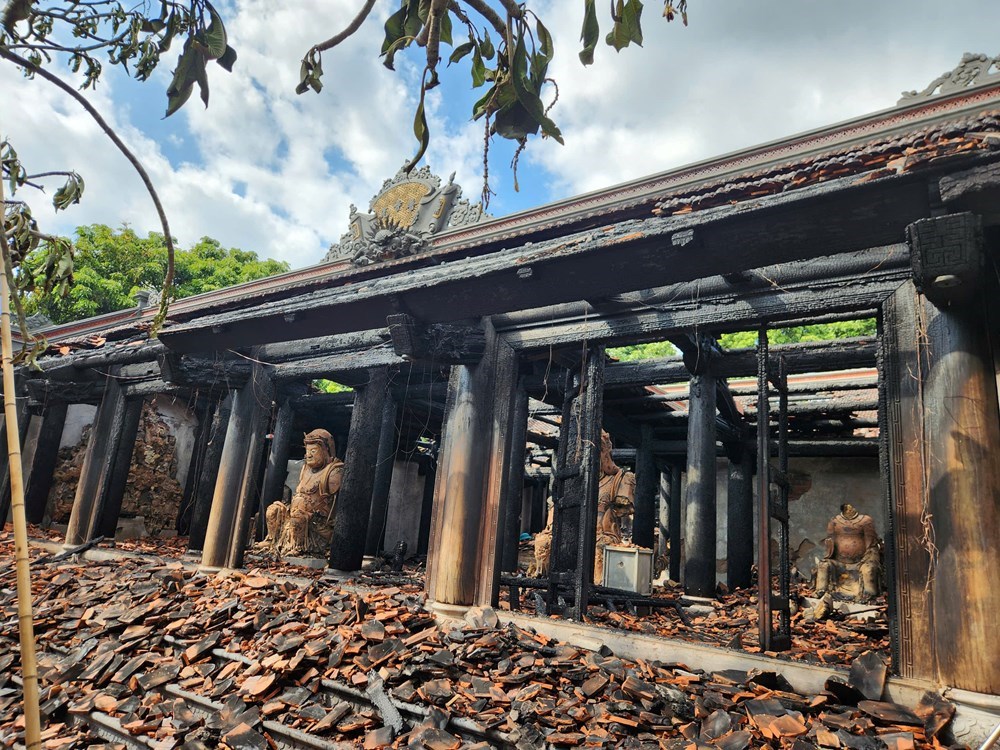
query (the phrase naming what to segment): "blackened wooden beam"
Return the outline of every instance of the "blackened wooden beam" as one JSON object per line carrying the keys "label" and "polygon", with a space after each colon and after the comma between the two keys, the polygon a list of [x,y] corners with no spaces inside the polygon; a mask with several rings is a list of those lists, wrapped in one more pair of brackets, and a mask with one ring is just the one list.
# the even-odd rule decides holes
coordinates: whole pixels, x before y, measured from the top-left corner
{"label": "blackened wooden beam", "polygon": [[229,356],[184,355],[173,352],[166,352],[158,357],[159,374],[166,383],[183,386],[205,388],[238,388],[245,384],[250,376],[253,363],[249,358]]}
{"label": "blackened wooden beam", "polygon": [[[339,334],[297,339],[259,346],[257,350],[260,359],[271,364],[365,350],[381,346],[389,342],[391,337],[387,328],[380,327],[373,330],[362,331]],[[380,325],[384,326],[384,319]]]}
{"label": "blackened wooden beam", "polygon": [[752,583],[753,549],[753,477],[754,455],[749,445],[743,445],[734,457],[729,460],[727,501],[727,585],[730,590],[749,587]]}
{"label": "blackened wooden beam", "polygon": [[584,339],[626,344],[659,341],[696,330],[717,333],[753,329],[764,324],[774,328],[874,316],[879,304],[909,276],[909,257],[906,245],[900,244],[797,263],[769,266],[749,271],[747,281],[735,283],[726,276],[712,276],[695,281],[615,296],[616,305],[581,303],[528,310],[497,317],[504,335],[515,348],[535,351],[570,345]]}
{"label": "blackened wooden beam", "polygon": [[273,376],[276,381],[303,380],[322,378],[328,378],[349,386],[359,386],[364,384],[368,371],[393,366],[405,364],[405,360],[394,352],[391,344],[381,344],[365,350],[340,353],[278,363],[273,366]]}
{"label": "blackened wooden beam", "polygon": [[669,560],[669,538],[670,488],[670,469],[661,462],[657,462],[658,479],[657,526],[657,535],[655,553],[657,559]]}
{"label": "blackened wooden beam", "polygon": [[485,350],[485,334],[481,326],[474,326],[450,324],[426,324],[416,320],[413,316],[403,313],[388,316],[387,323],[395,353],[407,361],[427,361],[449,364],[465,364],[478,362]]}
{"label": "blackened wooden beam", "polygon": [[48,404],[59,402],[66,404],[99,404],[104,394],[104,382],[95,380],[68,382],[60,382],[35,378],[27,381],[26,387],[29,398],[30,405],[34,407],[43,407]]}
{"label": "blackened wooden beam", "polygon": [[293,439],[294,409],[290,398],[280,399],[267,453],[266,466],[260,497],[260,509],[258,514],[255,535],[257,539],[262,539],[266,534],[266,511],[273,502],[282,501],[284,488],[288,472],[288,460]]}
{"label": "blackened wooden beam", "polygon": [[397,423],[397,406],[391,395],[387,395],[384,400],[380,422],[378,444],[375,462],[369,520],[365,545],[365,555],[376,556],[387,547],[394,544],[396,540],[384,540],[384,536],[389,506],[389,497],[398,440]]}
{"label": "blackened wooden beam", "polygon": [[684,538],[685,544],[684,589],[688,595],[707,597],[714,596],[716,580],[716,405],[717,390],[715,379],[712,375],[692,375],[690,389],[688,437],[687,484],[685,499],[686,514]]}
{"label": "blackened wooden beam", "polygon": [[[790,457],[862,457],[878,455],[878,438],[858,438],[824,439],[814,439],[789,440],[788,447]],[[686,440],[657,440],[654,444],[654,451],[657,456],[685,456],[689,445]],[[717,456],[722,457],[727,455],[721,446],[717,446]]]}
{"label": "blackened wooden beam", "polygon": [[69,547],[85,543],[95,536],[103,497],[113,466],[117,445],[116,435],[120,432],[125,416],[125,398],[116,375],[115,367],[106,379],[105,394],[96,413],[86,451],[67,528],[65,542]]}
{"label": "blackened wooden beam", "polygon": [[192,510],[189,528],[188,550],[200,552],[203,550],[215,489],[233,405],[234,393],[230,393],[220,400],[212,415],[209,429],[202,435],[203,447],[200,453],[201,459],[197,466],[193,465],[188,471],[197,471],[197,485],[192,502]]}
{"label": "blackened wooden beam", "polygon": [[[869,397],[851,397],[819,398],[815,400],[790,402],[788,410],[788,415],[827,414],[842,414],[856,412],[873,411],[878,409],[878,397],[874,394]],[[756,420],[757,410],[756,406],[747,406],[744,412],[751,422]],[[777,399],[771,398],[772,411]]]}
{"label": "blackened wooden beam", "polygon": [[[785,356],[789,374],[814,372],[819,373],[875,366],[877,342],[874,336],[830,341],[777,345],[772,348],[775,357]],[[671,357],[632,362],[612,363],[607,366],[607,382],[609,386],[643,385],[685,382],[688,372],[681,357]],[[710,372],[717,377],[749,377],[756,366],[754,349],[728,351],[716,357],[710,367]]]}
{"label": "blackened wooden beam", "polygon": [[388,397],[389,373],[385,367],[371,370],[366,375],[366,384],[358,389],[355,398],[345,454],[343,480],[334,511],[332,540],[329,555],[330,568],[342,571],[360,571],[365,550],[384,405]]}
{"label": "blackened wooden beam", "polygon": [[183,496],[175,523],[175,530],[179,536],[190,536],[190,525],[195,497],[197,493],[200,467],[203,461],[206,445],[206,437],[211,427],[212,415],[217,404],[209,398],[199,398],[192,405],[197,424],[183,492]]}
{"label": "blackened wooden beam", "polygon": [[54,471],[58,462],[58,453],[68,407],[65,403],[50,404],[43,412],[41,426],[38,433],[30,467],[28,467],[25,494],[26,516],[29,523],[38,524],[43,522],[53,479]]}
{"label": "blackened wooden beam", "polygon": [[[870,377],[838,378],[834,380],[825,380],[820,376],[814,381],[796,383],[795,381],[789,382],[788,391],[789,395],[809,394],[844,391],[875,389],[877,385],[877,375],[873,372]],[[757,395],[756,385],[748,386],[730,384],[730,389],[733,394],[738,396]],[[679,394],[678,400],[686,399],[686,394]]]}
{"label": "blackened wooden beam", "polygon": [[682,563],[681,548],[682,544],[681,515],[682,491],[681,493],[682,473],[680,463],[676,461],[670,464],[669,505],[669,576],[671,580],[678,582],[682,579]]}
{"label": "blackened wooden beam", "polygon": [[[514,500],[515,492],[510,483],[518,484],[515,454],[519,452],[514,446],[515,432],[513,418],[518,409],[519,360],[516,352],[496,333],[491,323],[487,321],[487,351],[478,367],[490,369],[488,401],[488,429],[485,450],[481,516],[479,522],[478,558],[476,562],[476,593],[474,603],[479,606],[496,608],[499,604],[501,561],[503,538],[503,522],[507,513],[506,502]],[[523,457],[519,465],[523,467]]]}
{"label": "blackened wooden beam", "polygon": [[[674,216],[629,221],[533,244],[380,278],[377,283],[360,283],[314,292],[289,300],[272,300],[235,314],[211,315],[162,331],[161,338],[169,346],[184,351],[231,347],[380,327],[387,309],[401,309],[426,322],[447,322],[582,299],[590,299],[701,277],[705,268],[724,268],[733,273],[765,265],[823,256],[899,241],[908,224],[929,214],[928,171],[883,176],[860,184],[854,175],[731,205]],[[611,257],[615,259],[615,274],[606,272]]]}
{"label": "blackened wooden beam", "polygon": [[245,552],[252,542],[252,518],[262,507],[261,492],[268,435],[273,427],[276,391],[274,383],[266,367],[255,362],[246,386],[242,390],[251,393],[253,406],[249,422],[249,437],[238,499],[238,503],[226,565],[230,568],[242,568]]}
{"label": "blackened wooden beam", "polygon": [[106,488],[101,499],[96,535],[111,539],[115,537],[121,508],[131,467],[134,450],[143,407],[143,399],[126,399],[119,432],[114,438],[115,450]]}
{"label": "blackened wooden beam", "polygon": [[418,554],[427,554],[432,520],[436,473],[436,461],[428,457],[421,460],[421,465],[419,471],[424,480],[417,550]]}
{"label": "blackened wooden beam", "polygon": [[642,425],[642,441],[637,450],[636,469],[635,508],[632,531],[632,542],[641,547],[652,548],[654,544],[655,514],[656,495],[659,485],[659,472],[656,466],[653,450],[653,431],[651,425]]}
{"label": "blackened wooden beam", "polygon": [[502,523],[503,542],[500,570],[507,572],[513,572],[517,570],[523,498],[525,483],[524,469],[527,439],[528,395],[523,386],[523,382],[519,380],[511,417],[510,450],[506,496],[504,502],[504,517]]}

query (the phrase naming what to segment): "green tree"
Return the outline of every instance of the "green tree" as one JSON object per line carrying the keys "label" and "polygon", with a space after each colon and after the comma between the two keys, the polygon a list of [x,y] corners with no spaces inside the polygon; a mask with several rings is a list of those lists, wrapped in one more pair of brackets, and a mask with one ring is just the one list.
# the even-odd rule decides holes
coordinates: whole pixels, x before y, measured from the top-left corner
{"label": "green tree", "polygon": [[[873,317],[855,320],[816,324],[769,330],[768,335],[769,344],[778,344],[823,341],[862,336],[868,336],[876,334],[876,321]],[[719,340],[722,349],[752,348],[757,345],[758,331],[741,331],[722,335]]]}
{"label": "green tree", "polygon": [[175,280],[176,296],[181,298],[272,276],[289,270],[288,263],[271,259],[260,259],[255,252],[232,248],[226,249],[216,240],[209,237],[204,237],[190,249],[178,252],[176,263],[177,267]]}
{"label": "green tree", "polygon": [[[780,344],[834,340],[838,339],[874,335],[876,331],[876,321],[873,317],[856,320],[807,325],[769,330],[768,339],[770,344]],[[674,356],[680,354],[675,346],[667,341],[610,348],[606,352],[619,361],[631,361]],[[755,330],[723,334],[719,338],[719,345],[726,350],[756,347],[759,332]]]}
{"label": "green tree", "polygon": [[[92,225],[78,228],[75,233],[76,253],[74,279],[65,296],[29,294],[24,302],[27,314],[43,313],[54,322],[63,323],[135,306],[134,294],[141,289],[158,288],[163,284],[167,266],[167,249],[162,235],[152,232],[143,238],[130,228],[114,229],[104,225]],[[253,252],[233,248],[225,249],[217,240],[205,237],[189,249],[178,251],[175,260],[174,297],[184,297],[286,272],[289,264],[269,259],[262,260]],[[39,247],[25,258],[21,272],[34,272],[48,260],[45,251]]]}

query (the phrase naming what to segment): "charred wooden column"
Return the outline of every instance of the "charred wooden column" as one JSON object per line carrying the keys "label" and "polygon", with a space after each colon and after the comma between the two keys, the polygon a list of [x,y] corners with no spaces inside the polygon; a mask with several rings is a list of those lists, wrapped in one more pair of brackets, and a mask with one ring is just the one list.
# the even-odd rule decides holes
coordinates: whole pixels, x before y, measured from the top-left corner
{"label": "charred wooden column", "polygon": [[345,465],[342,484],[335,506],[329,566],[340,571],[355,571],[361,568],[365,548],[370,516],[384,405],[388,396],[389,373],[387,367],[369,370],[368,383],[356,390],[344,460]]}
{"label": "charred wooden column", "polygon": [[632,531],[632,542],[641,547],[652,548],[654,543],[655,516],[656,496],[659,484],[659,475],[653,453],[653,429],[651,424],[643,424],[641,428],[641,443],[637,450],[636,468],[635,508]]}
{"label": "charred wooden column", "polygon": [[730,590],[749,587],[752,582],[752,569],[754,553],[753,490],[753,476],[754,456],[747,445],[739,447],[735,454],[730,456],[729,465],[727,500],[727,585]]}
{"label": "charred wooden column", "polygon": [[119,437],[122,433],[126,417],[126,399],[116,375],[119,368],[113,368],[111,375],[107,378],[103,397],[96,413],[78,482],[73,506],[67,528],[65,543],[69,546],[75,546],[86,542],[97,535],[101,526],[102,512],[120,444]]}
{"label": "charred wooden column", "polygon": [[681,521],[681,508],[682,498],[681,494],[682,474],[681,466],[673,462],[670,473],[669,530],[669,541],[670,545],[669,558],[669,578],[678,583],[681,579],[681,552],[682,544]]}
{"label": "charred wooden column", "polygon": [[290,398],[287,394],[280,400],[271,436],[269,450],[267,454],[266,467],[262,486],[255,533],[257,540],[266,536],[266,524],[265,517],[268,507],[274,502],[283,500],[283,490],[287,477],[287,466],[292,440],[294,409]]}
{"label": "charred wooden column", "polygon": [[690,381],[686,506],[684,584],[685,592],[691,595],[709,597],[714,595],[716,582],[716,379],[710,374],[694,374]]}
{"label": "charred wooden column", "polygon": [[422,501],[417,553],[422,554],[428,554],[430,533],[433,515],[434,492],[436,475],[436,460],[430,457],[426,457],[421,462],[419,472],[424,478],[423,497]]}
{"label": "charred wooden column", "polygon": [[669,468],[658,464],[658,502],[657,525],[657,543],[655,553],[658,558],[669,559],[668,551],[669,545],[670,482]]}
{"label": "charred wooden column", "polygon": [[202,565],[210,569],[236,566],[242,563],[242,557],[250,516],[256,507],[257,494],[255,484],[263,448],[267,423],[271,415],[273,386],[264,366],[255,364],[246,384],[232,392],[232,406],[213,490],[212,501],[205,534],[202,555]]}
{"label": "charred wooden column", "polygon": [[1000,640],[1000,589],[995,582],[1000,565],[1000,461],[1000,411],[983,301],[983,280],[996,272],[983,273],[981,236],[977,216],[958,214],[916,222],[907,229],[917,289],[907,283],[885,304],[883,312],[885,416],[889,437],[883,457],[891,473],[891,543],[898,614],[900,673],[982,693],[1000,693],[1000,660],[983,658]]}
{"label": "charred wooden column", "polygon": [[573,378],[567,378],[564,388],[565,397],[558,449],[557,471],[553,488],[553,534],[551,551],[549,604],[551,609],[557,605],[558,586],[572,590],[573,603],[569,615],[580,621],[586,613],[594,576],[598,494],[600,478],[600,454],[603,401],[605,352],[603,346],[589,347],[583,369]]}
{"label": "charred wooden column", "polygon": [[100,514],[96,534],[110,538],[114,538],[117,528],[122,503],[130,471],[144,400],[140,398],[126,399],[119,432],[112,438],[117,444],[106,491],[101,499]]}
{"label": "charred wooden column", "polygon": [[[384,533],[387,520],[390,490],[398,436],[396,427],[397,407],[395,401],[391,396],[387,396],[384,401],[381,418],[375,465],[368,527],[364,553],[368,556],[378,555],[382,550]],[[387,540],[388,545],[394,544],[396,540]]]}
{"label": "charred wooden column", "polygon": [[203,445],[199,453],[200,461],[197,467],[192,467],[191,471],[197,470],[196,486],[192,498],[192,509],[189,530],[188,551],[202,552],[217,478],[232,408],[233,398],[231,394],[227,394],[216,407],[207,428],[202,437]]}
{"label": "charred wooden column", "polygon": [[[28,407],[28,399],[26,395],[24,382],[23,378],[19,377],[15,381],[15,385],[17,404],[17,414],[18,430],[20,438],[20,444],[23,444],[29,428],[31,416]],[[6,457],[0,465],[0,528],[5,523],[10,509],[11,494],[9,466]],[[5,423],[0,428],[0,444],[6,445],[6,420],[1,420]]]}
{"label": "charred wooden column", "polygon": [[46,407],[42,415],[42,421],[32,458],[31,465],[28,469],[25,494],[26,516],[29,523],[39,524],[43,522],[53,478],[53,474],[57,464],[59,447],[65,423],[68,406],[65,402],[55,402]]}
{"label": "charred wooden column", "polygon": [[516,354],[498,335],[486,321],[486,350],[481,361],[474,365],[460,364],[451,368],[435,494],[427,570],[428,596],[440,611],[460,610],[474,604],[491,604],[498,594],[500,529],[510,453],[510,424],[516,373]]}
{"label": "charred wooden column", "polygon": [[514,402],[514,410],[511,417],[511,448],[503,524],[502,570],[512,572],[517,569],[522,506],[525,483],[525,462],[528,410],[528,397],[523,382],[519,382]]}

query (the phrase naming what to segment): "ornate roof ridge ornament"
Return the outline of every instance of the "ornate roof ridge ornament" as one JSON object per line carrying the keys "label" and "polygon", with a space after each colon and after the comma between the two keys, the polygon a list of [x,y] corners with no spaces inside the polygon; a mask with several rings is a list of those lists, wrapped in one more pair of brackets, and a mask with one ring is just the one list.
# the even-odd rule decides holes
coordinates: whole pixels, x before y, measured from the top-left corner
{"label": "ornate roof ridge ornament", "polygon": [[450,176],[447,184],[442,187],[440,178],[433,174],[427,165],[407,173],[401,168],[393,178],[385,180],[380,190],[370,201],[369,213],[361,214],[353,203],[350,208],[349,231],[342,236],[339,243],[331,245],[323,262],[348,260],[355,265],[363,265],[415,255],[429,250],[431,237],[446,228],[472,225],[488,217],[480,204],[472,204],[462,197],[461,187],[454,182],[455,173]]}
{"label": "ornate roof ridge ornament", "polygon": [[904,91],[896,105],[904,105],[958,92],[992,83],[1000,83],[1000,56],[990,58],[987,54],[964,53],[960,63],[952,70],[942,74],[921,91]]}

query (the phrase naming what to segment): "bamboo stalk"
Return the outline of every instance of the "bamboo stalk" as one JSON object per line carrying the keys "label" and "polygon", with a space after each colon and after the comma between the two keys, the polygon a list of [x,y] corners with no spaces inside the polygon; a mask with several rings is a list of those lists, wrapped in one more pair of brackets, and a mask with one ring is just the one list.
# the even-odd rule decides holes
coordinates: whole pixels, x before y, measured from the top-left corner
{"label": "bamboo stalk", "polygon": [[7,241],[2,219],[5,215],[5,200],[2,180],[0,180],[0,250],[0,346],[2,350],[2,376],[11,497],[11,507],[15,541],[16,577],[25,723],[25,745],[27,750],[36,750],[41,747],[39,697],[32,610],[31,585],[20,439],[17,421],[10,314],[10,293],[5,264]]}

